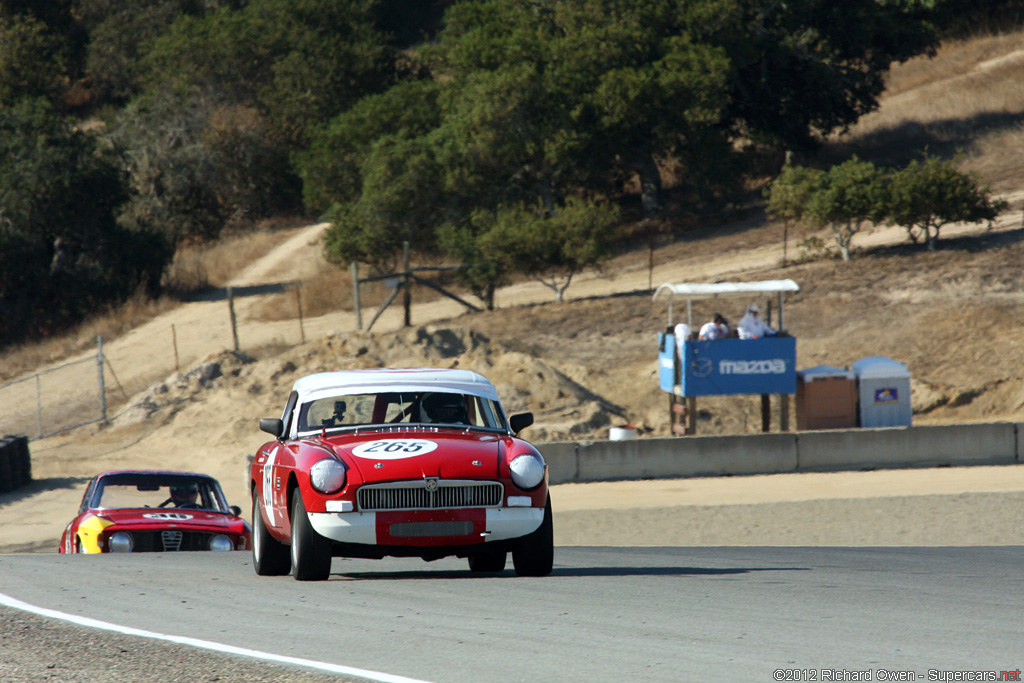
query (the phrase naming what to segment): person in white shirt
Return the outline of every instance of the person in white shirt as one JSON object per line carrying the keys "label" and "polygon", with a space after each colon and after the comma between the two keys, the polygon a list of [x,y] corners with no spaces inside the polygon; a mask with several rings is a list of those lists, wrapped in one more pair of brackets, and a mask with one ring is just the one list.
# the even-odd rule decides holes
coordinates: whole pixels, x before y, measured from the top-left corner
{"label": "person in white shirt", "polygon": [[765,337],[776,336],[778,333],[761,318],[761,313],[760,306],[756,303],[752,303],[747,306],[745,313],[738,326],[738,335],[740,339],[756,339]]}
{"label": "person in white shirt", "polygon": [[703,325],[700,330],[698,336],[699,340],[715,340],[724,338],[728,336],[730,332],[729,324],[721,314],[715,313],[713,320]]}

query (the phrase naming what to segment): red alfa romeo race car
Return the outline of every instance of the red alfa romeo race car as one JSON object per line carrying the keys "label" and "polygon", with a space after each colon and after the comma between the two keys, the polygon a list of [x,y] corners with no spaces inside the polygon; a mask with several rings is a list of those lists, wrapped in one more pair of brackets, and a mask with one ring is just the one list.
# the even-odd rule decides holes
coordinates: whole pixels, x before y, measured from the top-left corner
{"label": "red alfa romeo race car", "polygon": [[251,468],[254,569],[259,576],[292,574],[298,580],[323,580],[329,577],[332,557],[382,558],[386,556],[419,557],[428,561],[448,556],[467,557],[471,572],[502,572],[510,551],[517,576],[545,576],[553,570],[553,532],[546,463],[537,449],[515,435],[533,422],[532,412],[505,417],[494,386],[484,377],[471,371],[421,368],[338,371],[310,375],[295,381],[281,417],[260,419],[260,429],[276,437],[257,450]]}
{"label": "red alfa romeo race car", "polygon": [[64,530],[59,547],[59,553],[78,553],[248,550],[251,543],[251,527],[241,516],[241,508],[228,505],[218,481],[208,475],[186,472],[133,470],[105,472],[94,477],[87,486],[78,514]]}

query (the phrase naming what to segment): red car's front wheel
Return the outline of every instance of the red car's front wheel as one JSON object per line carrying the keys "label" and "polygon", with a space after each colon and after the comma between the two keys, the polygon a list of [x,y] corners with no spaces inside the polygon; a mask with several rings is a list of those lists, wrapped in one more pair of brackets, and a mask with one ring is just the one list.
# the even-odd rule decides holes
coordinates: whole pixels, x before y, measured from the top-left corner
{"label": "red car's front wheel", "polygon": [[320,535],[310,523],[300,490],[296,488],[292,494],[291,521],[292,525],[291,556],[295,580],[326,580],[330,573],[332,557],[330,540]]}
{"label": "red car's front wheel", "polygon": [[288,547],[278,541],[272,537],[264,524],[259,506],[259,495],[254,487],[252,495],[252,525],[253,529],[252,546],[253,565],[256,573],[261,576],[284,575],[289,573],[291,566],[291,560]]}
{"label": "red car's front wheel", "polygon": [[548,496],[546,503],[542,524],[538,529],[521,539],[513,550],[512,554],[515,571],[518,576],[545,576],[551,573],[553,566],[553,526],[550,496]]}

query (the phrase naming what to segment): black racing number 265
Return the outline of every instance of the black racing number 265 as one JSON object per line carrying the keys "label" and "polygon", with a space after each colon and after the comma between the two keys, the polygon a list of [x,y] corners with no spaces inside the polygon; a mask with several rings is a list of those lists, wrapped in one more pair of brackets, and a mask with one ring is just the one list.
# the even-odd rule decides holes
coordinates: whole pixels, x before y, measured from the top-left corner
{"label": "black racing number 265", "polygon": [[381,452],[392,453],[398,452],[415,453],[424,448],[424,444],[417,441],[389,440],[372,442],[361,451],[365,453]]}

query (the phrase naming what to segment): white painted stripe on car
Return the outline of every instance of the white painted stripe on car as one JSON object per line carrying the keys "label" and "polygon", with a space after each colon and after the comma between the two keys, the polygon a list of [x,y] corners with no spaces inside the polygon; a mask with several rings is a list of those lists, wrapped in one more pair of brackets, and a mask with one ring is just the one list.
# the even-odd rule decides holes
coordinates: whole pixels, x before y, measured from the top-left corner
{"label": "white painted stripe on car", "polygon": [[110,623],[35,606],[0,593],[0,604],[46,617],[67,621],[78,625],[112,631],[123,634],[160,640],[213,651],[317,669],[334,673],[352,675],[383,683],[429,683],[422,680],[346,666],[269,653],[187,637],[158,633]]}

